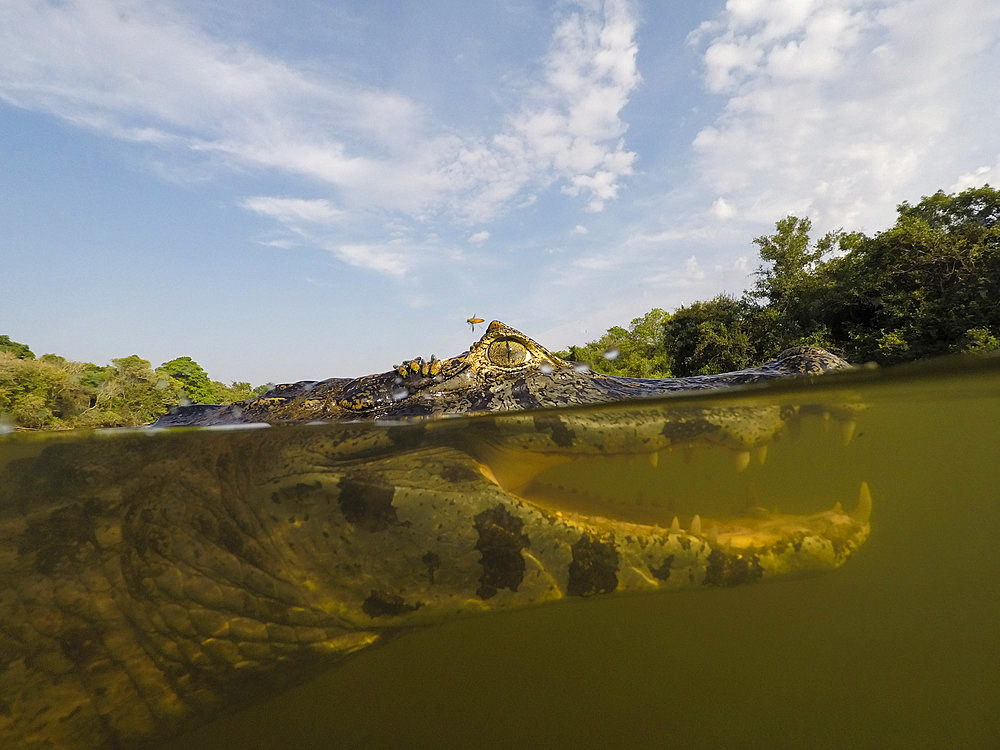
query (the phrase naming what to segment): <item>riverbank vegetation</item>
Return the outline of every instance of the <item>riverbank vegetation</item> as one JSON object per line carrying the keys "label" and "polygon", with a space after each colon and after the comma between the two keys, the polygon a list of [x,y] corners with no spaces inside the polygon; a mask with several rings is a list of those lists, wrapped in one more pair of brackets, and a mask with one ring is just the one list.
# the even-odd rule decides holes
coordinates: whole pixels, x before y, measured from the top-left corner
{"label": "riverbank vegetation", "polygon": [[[587,363],[600,372],[639,377],[662,377],[723,372],[760,364],[791,345],[824,346],[852,362],[891,364],[952,352],[1000,351],[1000,192],[986,186],[954,194],[937,193],[914,204],[900,203],[895,226],[872,236],[839,230],[814,240],[809,219],[790,216],[776,222],[775,233],[754,239],[760,258],[755,284],[740,297],[722,295],[668,312],[657,308],[624,327],[612,327],[599,340],[557,353],[562,357]],[[191,357],[180,357],[154,368],[137,354],[113,360],[106,366],[71,361],[50,353],[37,358],[28,346],[0,334],[0,425],[48,429],[137,425],[149,423],[178,403],[230,403],[259,395],[264,389],[242,381],[226,385],[211,379]]]}
{"label": "riverbank vegetation", "polygon": [[855,363],[870,362],[886,365],[948,353],[1000,351],[1000,192],[987,186],[953,194],[937,193],[913,205],[901,203],[894,227],[873,236],[839,230],[813,240],[809,219],[790,216],[778,221],[774,233],[754,239],[760,258],[755,284],[740,297],[722,295],[668,312],[656,308],[626,327],[614,327],[596,341],[559,352],[562,357],[588,363],[593,369],[611,374],[644,377],[685,376],[729,371],[759,364],[791,346],[808,345],[824,347]]}
{"label": "riverbank vegetation", "polygon": [[107,366],[71,361],[54,354],[46,354],[37,358],[28,346],[11,340],[8,335],[0,335],[0,419],[9,426],[39,429],[57,429],[146,425],[166,412],[170,407],[187,402],[210,403],[230,403],[258,395],[264,388],[253,389],[246,381],[227,385],[210,379],[203,369],[189,357],[180,357],[153,369],[148,361],[135,355],[115,359]]}

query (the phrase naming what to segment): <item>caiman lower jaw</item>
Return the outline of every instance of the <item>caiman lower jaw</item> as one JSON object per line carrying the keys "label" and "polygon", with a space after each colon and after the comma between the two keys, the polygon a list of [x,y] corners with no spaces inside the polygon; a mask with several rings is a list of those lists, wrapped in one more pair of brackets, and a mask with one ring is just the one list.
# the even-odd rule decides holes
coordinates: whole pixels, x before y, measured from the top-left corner
{"label": "caiman lower jaw", "polygon": [[480,453],[479,469],[486,478],[531,505],[596,534],[610,534],[617,538],[670,539],[689,549],[697,549],[706,562],[705,584],[729,586],[754,580],[832,570],[840,566],[866,541],[870,533],[871,495],[867,482],[861,482],[856,506],[848,513],[838,501],[829,509],[811,513],[795,514],[778,513],[755,507],[739,513],[721,515],[687,514],[682,521],[677,515],[663,513],[666,508],[645,506],[649,515],[638,517],[630,503],[611,503],[539,482],[537,476],[554,467],[564,466],[571,468],[568,457],[552,454],[520,454],[519,460],[514,460],[515,452],[499,451],[486,456]]}
{"label": "caiman lower jaw", "polygon": [[704,520],[696,516],[691,525],[709,545],[730,560],[749,558],[756,559],[765,571],[775,575],[790,575],[830,570],[840,566],[866,541],[870,533],[871,495],[867,483],[861,482],[858,502],[853,512],[845,512],[839,502],[829,510],[803,516],[775,514],[763,514],[760,519]]}

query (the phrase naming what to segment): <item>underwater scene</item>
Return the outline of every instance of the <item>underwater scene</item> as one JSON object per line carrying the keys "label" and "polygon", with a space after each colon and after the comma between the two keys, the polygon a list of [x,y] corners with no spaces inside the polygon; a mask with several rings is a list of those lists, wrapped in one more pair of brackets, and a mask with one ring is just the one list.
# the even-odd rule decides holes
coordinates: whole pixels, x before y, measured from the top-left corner
{"label": "underwater scene", "polygon": [[399,423],[8,434],[0,440],[0,745],[4,747],[292,748],[373,747],[769,747],[792,744],[813,748],[990,747],[1000,733],[1000,501],[1000,358],[938,360],[890,369],[859,369],[813,379],[605,405]]}

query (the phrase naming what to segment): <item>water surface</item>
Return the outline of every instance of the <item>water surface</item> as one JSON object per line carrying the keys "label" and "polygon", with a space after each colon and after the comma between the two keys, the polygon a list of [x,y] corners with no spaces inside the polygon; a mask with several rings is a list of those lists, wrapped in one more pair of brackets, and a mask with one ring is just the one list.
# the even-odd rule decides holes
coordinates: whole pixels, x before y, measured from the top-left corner
{"label": "water surface", "polygon": [[[735,473],[725,451],[675,457],[677,513],[694,512],[683,502],[755,503],[796,513],[799,505],[854,504],[861,479],[869,484],[874,500],[871,537],[855,556],[834,573],[777,583],[652,595],[610,595],[458,620],[417,630],[362,653],[307,684],[159,746],[164,748],[497,747],[767,747],[794,745],[813,748],[988,747],[1000,734],[1000,504],[997,489],[1000,472],[1000,360],[954,360],[918,367],[863,372],[809,384],[809,403],[858,408],[857,426],[848,445],[837,417],[806,416],[797,435],[784,434],[769,448],[766,460]],[[696,403],[722,408],[752,404],[803,402],[804,389],[779,385],[749,393],[700,397]],[[47,441],[85,438],[16,436],[0,439],[0,463],[35,452]],[[606,478],[583,474],[583,482],[645,485],[658,480],[643,467]],[[446,428],[461,438],[463,419]]]}

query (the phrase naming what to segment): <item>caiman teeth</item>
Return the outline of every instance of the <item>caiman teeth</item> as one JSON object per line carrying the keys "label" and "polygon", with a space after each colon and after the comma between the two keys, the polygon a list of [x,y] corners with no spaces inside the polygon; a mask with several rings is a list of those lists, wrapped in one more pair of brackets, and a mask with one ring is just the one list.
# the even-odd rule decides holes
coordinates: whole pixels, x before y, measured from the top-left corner
{"label": "caiman teeth", "polygon": [[855,509],[850,515],[852,519],[861,523],[868,523],[870,519],[872,508],[872,496],[867,482],[862,481],[860,486],[858,503]]}
{"label": "caiman teeth", "polygon": [[855,433],[857,424],[855,420],[851,419],[846,419],[840,421],[840,433],[842,445],[846,447],[851,443]]}
{"label": "caiman teeth", "polygon": [[741,473],[747,469],[750,463],[751,455],[749,451],[743,450],[745,451],[738,451],[734,453],[734,467],[737,473]]}
{"label": "caiman teeth", "polygon": [[656,451],[649,453],[648,456],[650,465],[654,468],[657,468],[659,461],[659,453]]}
{"label": "caiman teeth", "polygon": [[674,534],[680,534],[681,530],[678,517],[675,515],[672,520],[670,528],[669,533]]}
{"label": "caiman teeth", "polygon": [[759,464],[763,465],[766,461],[768,451],[768,447],[765,443],[755,448],[755,454]]}
{"label": "caiman teeth", "polygon": [[696,514],[693,518],[691,523],[690,534],[694,536],[702,536],[702,527],[700,515]]}

